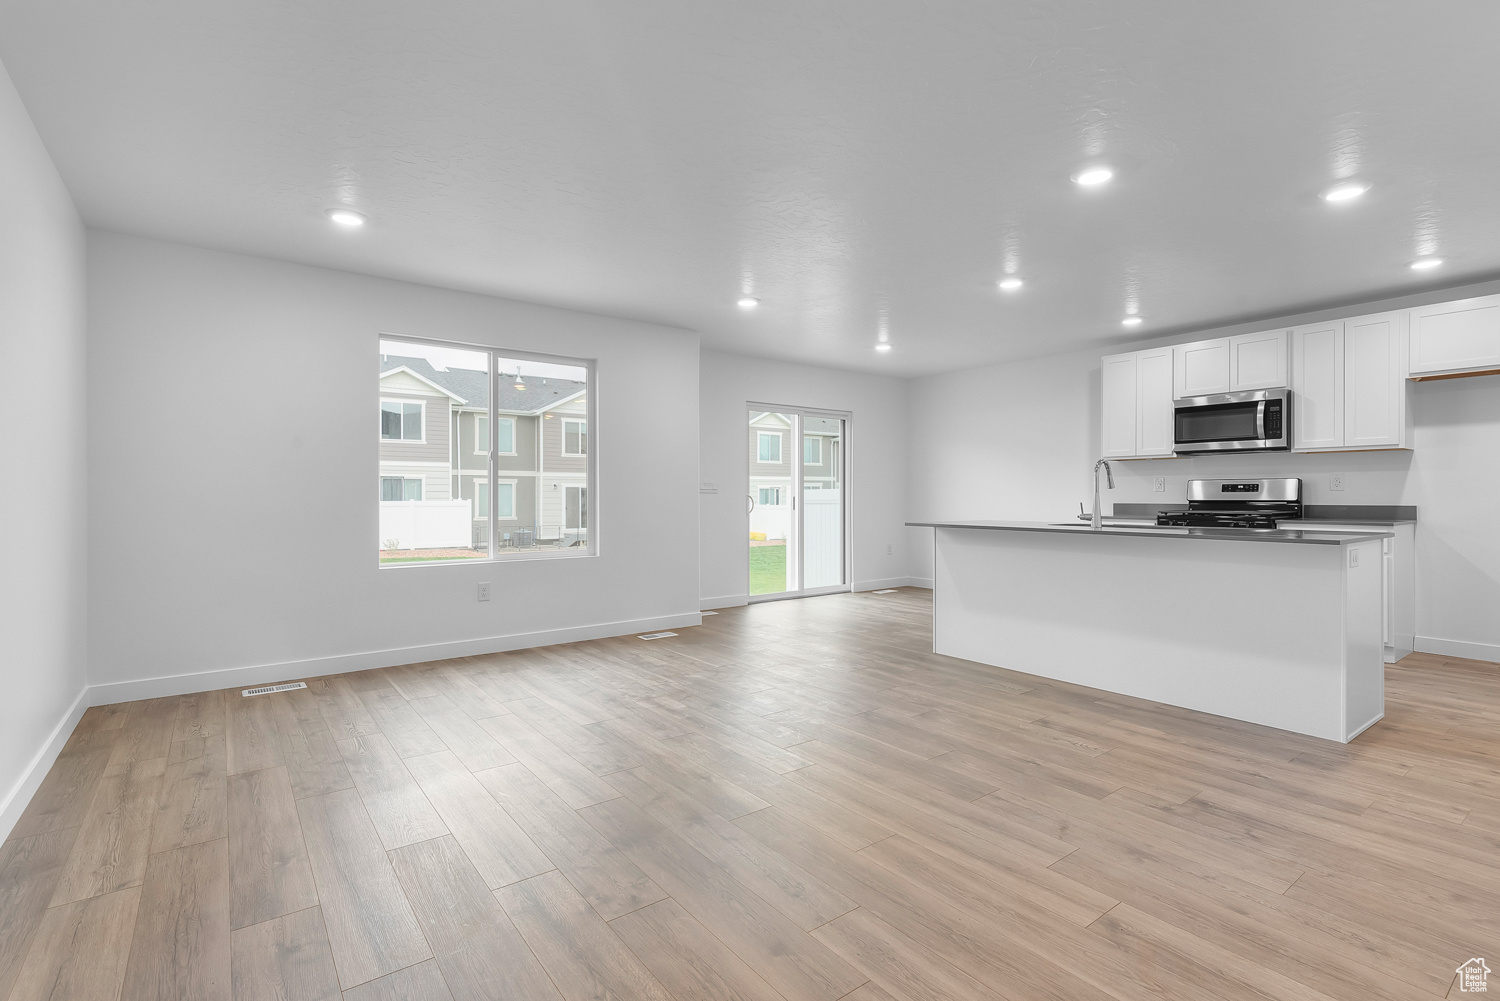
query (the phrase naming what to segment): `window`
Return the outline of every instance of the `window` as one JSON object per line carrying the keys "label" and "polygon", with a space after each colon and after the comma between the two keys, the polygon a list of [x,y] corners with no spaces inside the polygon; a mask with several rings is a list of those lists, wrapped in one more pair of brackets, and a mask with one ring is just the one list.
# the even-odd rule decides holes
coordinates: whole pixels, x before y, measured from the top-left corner
{"label": "window", "polygon": [[814,436],[805,436],[804,441],[803,463],[810,465],[822,465],[822,438]]}
{"label": "window", "polygon": [[[598,462],[588,449],[588,426],[597,420],[593,400],[594,362],[585,360],[514,353],[492,348],[414,339],[379,338],[379,393],[382,444],[377,451],[380,500],[378,523],[378,563],[385,567],[595,555],[597,541],[588,533]],[[545,429],[548,453],[537,452]],[[518,454],[522,438],[528,441],[527,457]],[[579,461],[558,462],[559,451]]]}
{"label": "window", "polygon": [[381,440],[422,442],[426,439],[423,432],[425,403],[419,402],[410,402],[387,400],[381,400]]}
{"label": "window", "polygon": [[781,434],[777,432],[758,432],[758,461],[762,463],[781,463]]}
{"label": "window", "polygon": [[[497,430],[496,449],[497,453],[503,455],[515,455],[515,422],[513,418],[502,417],[497,419],[495,425]],[[482,415],[475,415],[474,453],[483,455],[490,450],[489,417]]]}
{"label": "window", "polygon": [[381,478],[381,501],[422,501],[423,480],[418,478],[392,477],[385,476]]}
{"label": "window", "polygon": [[782,489],[779,487],[763,487],[759,487],[759,504],[763,506],[781,506]]}
{"label": "window", "polygon": [[587,530],[587,487],[567,486],[565,492],[565,508],[564,529],[568,532],[582,532]]}
{"label": "window", "polygon": [[563,420],[563,455],[572,456],[582,456],[587,454],[587,429],[586,422],[573,420]]}

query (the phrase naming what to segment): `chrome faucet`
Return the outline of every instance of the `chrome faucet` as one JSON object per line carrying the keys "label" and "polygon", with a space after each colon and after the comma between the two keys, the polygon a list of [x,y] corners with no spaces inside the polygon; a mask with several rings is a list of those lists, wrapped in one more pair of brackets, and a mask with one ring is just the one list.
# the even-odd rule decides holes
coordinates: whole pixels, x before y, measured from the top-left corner
{"label": "chrome faucet", "polygon": [[1102,466],[1107,481],[1108,489],[1114,489],[1112,473],[1108,460],[1102,458],[1095,463],[1093,470],[1093,482],[1094,492],[1091,525],[1092,531],[1100,531],[1102,527],[1099,475]]}

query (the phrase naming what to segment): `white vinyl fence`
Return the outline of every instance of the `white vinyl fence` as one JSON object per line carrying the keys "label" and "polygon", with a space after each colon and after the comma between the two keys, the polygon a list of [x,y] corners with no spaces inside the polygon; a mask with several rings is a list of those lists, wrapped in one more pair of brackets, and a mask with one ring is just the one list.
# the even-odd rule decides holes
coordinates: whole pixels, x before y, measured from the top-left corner
{"label": "white vinyl fence", "polygon": [[804,539],[804,588],[835,586],[843,583],[843,536],[841,510],[841,489],[816,489],[803,491],[804,509],[803,515]]}
{"label": "white vinyl fence", "polygon": [[444,501],[380,501],[379,540],[381,549],[421,549],[466,548],[472,545],[472,505],[466,500]]}

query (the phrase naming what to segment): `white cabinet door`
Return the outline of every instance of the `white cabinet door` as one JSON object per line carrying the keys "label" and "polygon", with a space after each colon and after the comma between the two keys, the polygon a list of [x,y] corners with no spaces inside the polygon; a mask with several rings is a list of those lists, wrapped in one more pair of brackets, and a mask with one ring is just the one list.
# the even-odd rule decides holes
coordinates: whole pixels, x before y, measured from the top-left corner
{"label": "white cabinet door", "polygon": [[1292,379],[1293,447],[1299,450],[1314,450],[1340,448],[1345,444],[1345,357],[1344,320],[1298,327],[1292,331],[1293,359]]}
{"label": "white cabinet door", "polygon": [[1414,377],[1424,374],[1500,369],[1500,296],[1485,296],[1414,308],[1410,314],[1410,374]]}
{"label": "white cabinet door", "polygon": [[1260,333],[1237,335],[1229,338],[1230,392],[1266,389],[1279,389],[1288,387],[1288,333],[1285,329]]}
{"label": "white cabinet door", "polygon": [[1188,343],[1174,346],[1174,397],[1178,399],[1230,392],[1230,362],[1229,339],[1221,339]]}
{"label": "white cabinet door", "polygon": [[1125,458],[1136,456],[1137,392],[1137,375],[1136,354],[1130,353],[1103,357],[1102,362],[1102,432],[1101,439],[1103,455],[1110,458]]}
{"label": "white cabinet door", "polygon": [[1136,454],[1143,456],[1169,456],[1173,454],[1174,439],[1173,384],[1173,350],[1169,347],[1136,352],[1137,413]]}
{"label": "white cabinet door", "polygon": [[1403,313],[1392,312],[1344,320],[1344,445],[1351,448],[1404,447],[1404,423],[1405,383],[1401,363]]}

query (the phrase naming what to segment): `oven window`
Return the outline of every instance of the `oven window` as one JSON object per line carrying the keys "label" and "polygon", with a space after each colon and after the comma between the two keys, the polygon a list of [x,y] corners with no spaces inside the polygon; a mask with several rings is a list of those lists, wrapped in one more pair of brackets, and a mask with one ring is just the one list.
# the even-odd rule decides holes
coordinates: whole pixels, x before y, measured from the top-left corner
{"label": "oven window", "polygon": [[1248,402],[1196,407],[1176,411],[1176,442],[1180,444],[1208,442],[1254,440],[1258,439],[1257,428],[1258,402]]}

